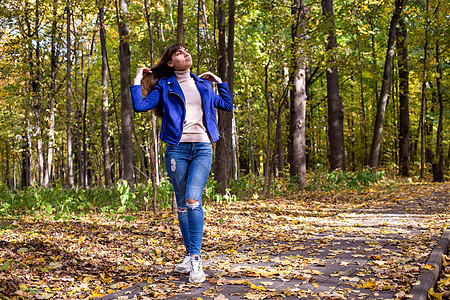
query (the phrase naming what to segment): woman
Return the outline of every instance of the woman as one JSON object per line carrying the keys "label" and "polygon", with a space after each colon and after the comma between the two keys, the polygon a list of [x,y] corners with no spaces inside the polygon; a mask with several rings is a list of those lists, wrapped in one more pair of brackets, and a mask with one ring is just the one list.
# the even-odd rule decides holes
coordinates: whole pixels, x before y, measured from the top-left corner
{"label": "woman", "polygon": [[[219,139],[215,108],[231,112],[233,108],[232,100],[227,83],[223,83],[219,77],[209,72],[203,74],[198,77],[191,73],[192,58],[185,46],[181,44],[174,44],[167,48],[155,68],[138,68],[131,91],[133,107],[135,111],[140,112],[156,109],[157,114],[162,116],[162,125],[160,135],[161,140],[167,143],[165,154],[165,163],[167,171],[175,192],[178,209],[178,219],[186,251],[186,255],[183,261],[175,267],[175,271],[182,273],[189,273],[189,281],[197,283],[205,281],[205,274],[202,267],[201,250],[204,218],[201,200],[204,187],[210,171],[213,152],[211,144]],[[210,82],[217,82],[219,96],[214,92]],[[143,99],[142,92],[147,95]],[[141,89],[141,80],[143,85]]]}

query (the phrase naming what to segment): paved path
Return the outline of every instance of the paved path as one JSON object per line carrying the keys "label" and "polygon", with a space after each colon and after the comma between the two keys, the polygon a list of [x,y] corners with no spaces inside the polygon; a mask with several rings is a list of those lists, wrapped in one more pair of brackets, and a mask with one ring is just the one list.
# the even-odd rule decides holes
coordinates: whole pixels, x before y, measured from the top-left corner
{"label": "paved path", "polygon": [[408,291],[415,285],[431,252],[437,243],[444,229],[442,209],[448,209],[450,199],[448,191],[430,195],[425,199],[408,200],[408,198],[382,202],[378,205],[371,205],[343,214],[331,215],[312,222],[308,217],[294,218],[294,222],[309,224],[316,228],[308,233],[303,230],[284,231],[277,239],[260,241],[252,245],[243,245],[233,254],[218,256],[205,261],[206,282],[196,285],[188,284],[188,276],[171,272],[156,279],[152,285],[142,284],[112,295],[103,297],[104,300],[113,299],[125,299],[140,294],[149,299],[166,299],[169,293],[171,299],[281,299],[402,299],[404,290]]}

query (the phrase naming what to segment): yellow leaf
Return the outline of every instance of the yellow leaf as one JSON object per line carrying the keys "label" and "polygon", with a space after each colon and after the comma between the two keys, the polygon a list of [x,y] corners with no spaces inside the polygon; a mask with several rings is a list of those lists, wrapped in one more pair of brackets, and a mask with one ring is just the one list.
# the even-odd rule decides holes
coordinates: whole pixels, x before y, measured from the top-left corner
{"label": "yellow leaf", "polygon": [[260,294],[246,293],[244,296],[244,298],[252,300],[264,299],[265,297],[265,295],[264,294]]}
{"label": "yellow leaf", "polygon": [[437,268],[435,266],[430,264],[427,264],[423,267],[426,269],[431,271]]}
{"label": "yellow leaf", "polygon": [[100,297],[105,296],[103,294],[96,290],[95,289],[91,296],[96,297]]}
{"label": "yellow leaf", "polygon": [[20,287],[19,285],[20,290],[26,290],[27,289],[27,285],[23,283],[21,285],[20,283]]}
{"label": "yellow leaf", "polygon": [[368,289],[372,289],[372,290],[376,288],[377,286],[377,284],[375,280],[371,279],[368,280],[368,281],[361,285],[359,284],[356,286]]}
{"label": "yellow leaf", "polygon": [[443,266],[448,266],[450,263],[450,259],[447,255],[443,254],[442,255],[442,260]]}
{"label": "yellow leaf", "polygon": [[429,295],[433,297],[433,299],[438,299],[440,300],[444,299],[442,297],[444,293],[445,292],[439,293],[435,293],[433,288],[431,288],[428,292]]}

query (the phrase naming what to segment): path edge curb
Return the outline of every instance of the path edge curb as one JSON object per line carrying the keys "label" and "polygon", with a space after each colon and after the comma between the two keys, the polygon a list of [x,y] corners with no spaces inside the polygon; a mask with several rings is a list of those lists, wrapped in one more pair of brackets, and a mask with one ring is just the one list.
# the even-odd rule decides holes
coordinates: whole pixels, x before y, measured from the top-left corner
{"label": "path edge curb", "polygon": [[442,266],[442,255],[447,254],[450,241],[450,229],[448,226],[441,236],[438,242],[435,247],[431,253],[429,258],[426,263],[435,267],[433,270],[423,269],[417,281],[420,284],[413,287],[410,293],[413,297],[410,299],[417,300],[428,300],[428,291],[435,286],[441,270]]}

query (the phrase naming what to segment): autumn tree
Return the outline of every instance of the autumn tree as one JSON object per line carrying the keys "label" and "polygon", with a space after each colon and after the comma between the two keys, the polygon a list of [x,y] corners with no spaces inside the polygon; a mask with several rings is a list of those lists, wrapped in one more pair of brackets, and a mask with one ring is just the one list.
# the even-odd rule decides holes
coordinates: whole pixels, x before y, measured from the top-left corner
{"label": "autumn tree", "polygon": [[328,134],[330,146],[330,164],[331,170],[340,169],[344,171],[346,167],[345,162],[344,129],[343,127],[344,115],[342,100],[339,95],[339,82],[337,62],[337,56],[335,52],[337,47],[337,41],[335,33],[335,26],[332,0],[322,0],[322,7],[328,29],[328,42],[326,49],[329,58],[326,75],[327,81],[327,92],[328,114]]}
{"label": "autumn tree", "polygon": [[109,106],[108,89],[108,65],[106,37],[106,32],[104,24],[104,6],[102,2],[97,3],[99,11],[100,38],[102,57],[102,67],[101,71],[102,77],[102,85],[103,89],[102,96],[102,139],[103,159],[103,163],[105,182],[106,187],[112,187],[111,166],[110,157],[108,125]]}
{"label": "autumn tree", "polygon": [[119,52],[121,88],[121,117],[122,125],[121,146],[123,161],[123,179],[126,180],[129,186],[133,187],[134,183],[133,168],[134,168],[133,159],[133,154],[132,139],[133,133],[131,96],[129,88],[131,80],[130,75],[130,58],[131,54],[128,39],[129,41],[128,0],[119,0],[120,11],[118,8],[118,24],[120,40]]}
{"label": "autumn tree", "polygon": [[306,58],[304,54],[304,43],[306,36],[306,9],[304,0],[294,0],[292,3],[292,14],[293,18],[292,33],[292,44],[291,48],[292,56],[292,87],[290,103],[290,129],[289,150],[290,172],[291,176],[298,176],[298,183],[302,186],[306,185],[306,143],[305,130],[306,126],[305,122],[307,93],[306,92]]}
{"label": "autumn tree", "polygon": [[409,151],[410,129],[409,104],[409,59],[407,43],[407,25],[402,17],[399,21],[399,25],[397,28],[397,35],[396,33],[398,54],[399,58],[398,62],[399,74],[399,106],[400,104],[399,113],[399,145],[400,174],[406,177],[410,177],[409,168]]}
{"label": "autumn tree", "polygon": [[[228,187],[229,179],[231,174],[232,154],[232,112],[227,112],[218,110],[218,122],[219,132],[222,137],[216,144],[216,151],[214,165],[214,175],[220,187],[220,191],[223,195]],[[225,4],[225,0],[219,0],[218,5],[217,20],[219,33],[218,50],[218,75],[222,80],[227,81],[228,79],[227,72],[226,35],[226,27]]]}
{"label": "autumn tree", "polygon": [[393,61],[396,32],[396,27],[406,0],[396,0],[393,15],[390,23],[386,54],[382,85],[380,95],[378,101],[375,124],[369,161],[369,165],[373,170],[377,168],[380,152],[384,118],[385,118],[386,104],[388,99],[391,81],[391,77]]}

